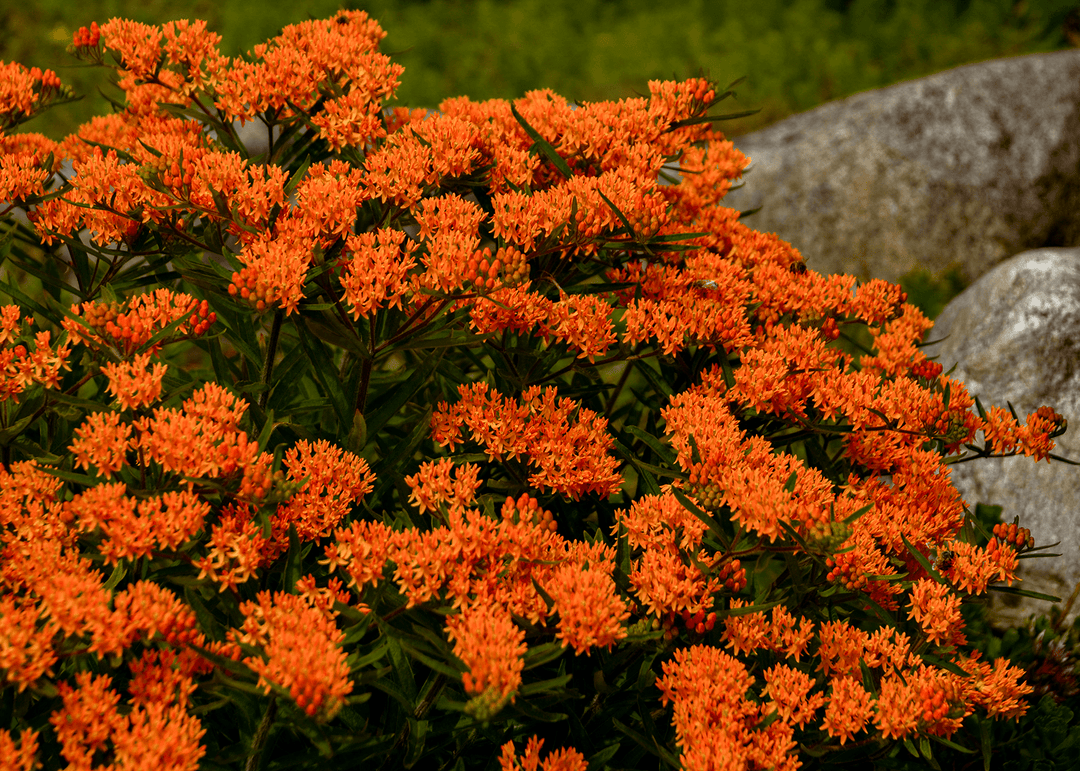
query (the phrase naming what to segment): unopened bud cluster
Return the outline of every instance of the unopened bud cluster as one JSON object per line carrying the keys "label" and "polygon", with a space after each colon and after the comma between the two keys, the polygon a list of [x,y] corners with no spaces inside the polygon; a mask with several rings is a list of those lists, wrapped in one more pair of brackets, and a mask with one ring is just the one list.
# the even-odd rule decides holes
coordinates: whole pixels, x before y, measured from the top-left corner
{"label": "unopened bud cluster", "polygon": [[868,580],[859,567],[852,552],[836,554],[826,559],[826,565],[830,570],[827,576],[828,580],[840,583],[847,589],[853,591],[862,590],[866,588]]}
{"label": "unopened bud cluster", "polygon": [[737,593],[743,590],[747,583],[746,569],[741,566],[740,560],[736,559],[722,565],[717,576],[723,583],[724,588],[733,593]]}
{"label": "unopened bud cluster", "polygon": [[528,278],[529,270],[525,253],[511,246],[501,247],[494,256],[489,249],[484,249],[480,254],[469,259],[465,275],[467,282],[478,292],[490,291],[502,286],[517,286]]}
{"label": "unopened bud cluster", "polygon": [[810,528],[807,538],[808,546],[819,553],[831,553],[839,549],[848,538],[851,531],[851,527],[843,522],[817,522]]}
{"label": "unopened bud cluster", "polygon": [[469,700],[464,707],[464,712],[476,720],[482,722],[487,722],[497,715],[512,698],[512,694],[502,694],[497,688],[489,687],[482,693]]}
{"label": "unopened bud cluster", "polygon": [[551,532],[557,530],[557,525],[551,512],[541,508],[537,499],[523,493],[517,500],[509,496],[504,503],[501,512],[502,519],[516,522],[529,521],[538,526]]}
{"label": "unopened bud cluster", "polygon": [[1017,521],[1010,524],[1000,523],[994,526],[993,533],[996,538],[1020,551],[1034,548],[1035,540],[1028,528],[1019,527]]}

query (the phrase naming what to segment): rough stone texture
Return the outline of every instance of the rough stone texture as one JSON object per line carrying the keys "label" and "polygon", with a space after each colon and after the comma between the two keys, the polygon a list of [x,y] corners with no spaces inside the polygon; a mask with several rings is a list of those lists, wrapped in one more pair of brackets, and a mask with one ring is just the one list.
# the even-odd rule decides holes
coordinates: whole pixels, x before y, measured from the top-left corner
{"label": "rough stone texture", "polygon": [[988,61],[853,96],[784,120],[770,127],[733,140],[753,161],[743,188],[730,194],[724,204],[744,210],[764,206],[745,221],[754,229],[774,232],[794,245],[817,271],[893,280],[920,266],[937,274],[954,265],[971,282],[1002,261],[1026,249],[1048,246],[1080,246],[1080,49]]}
{"label": "rough stone texture", "polygon": [[[994,268],[956,298],[941,313],[927,339],[940,342],[922,349],[948,369],[957,362],[954,374],[987,407],[1012,402],[1021,420],[1044,403],[1064,415],[1070,424],[1065,434],[1056,439],[1055,455],[1080,461],[1080,248],[1046,248],[1021,253]],[[1019,514],[1021,526],[1029,527],[1038,545],[1062,542],[1050,551],[1063,555],[1056,559],[1021,560],[1022,587],[1067,599],[1080,579],[1080,467],[1053,461],[1036,463],[1028,457],[985,459],[953,465],[953,479],[969,507],[978,502],[1005,507],[1001,515],[1007,523]],[[1044,601],[1007,599],[995,592],[995,617],[1000,624],[1020,623],[1031,613],[1045,613],[1050,605]]]}

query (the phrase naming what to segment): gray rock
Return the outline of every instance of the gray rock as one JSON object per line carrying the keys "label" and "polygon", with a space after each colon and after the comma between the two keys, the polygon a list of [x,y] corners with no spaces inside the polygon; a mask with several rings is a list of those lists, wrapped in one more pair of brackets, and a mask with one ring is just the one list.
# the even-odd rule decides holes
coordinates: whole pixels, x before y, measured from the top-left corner
{"label": "gray rock", "polygon": [[1046,246],[1080,246],[1080,49],[990,61],[966,66],[833,102],[732,141],[753,160],[743,188],[730,193],[724,204],[745,210],[764,206],[745,221],[754,229],[775,232],[802,252],[811,268],[827,273],[851,273],[864,280],[874,277],[893,280],[914,269],[924,268],[937,275],[954,266],[970,282],[1006,258],[1024,250]]}
{"label": "gray rock", "polygon": [[[1055,455],[1080,461],[1080,248],[1044,248],[1019,254],[994,268],[952,301],[939,316],[926,339],[938,342],[922,350],[948,369],[956,362],[954,374],[984,406],[1012,404],[1021,420],[1045,403],[1070,421],[1066,433],[1056,439]],[[1053,461],[1035,463],[1031,458],[1017,456],[1008,458],[980,459],[952,465],[953,479],[969,507],[979,503],[1003,506],[1002,517],[1008,523],[1018,514],[1021,526],[1028,527],[1039,546],[1061,541],[1051,552],[1062,554],[1059,558],[1021,560],[1021,587],[1067,599],[1080,580],[1080,467]],[[1029,614],[1048,612],[1048,602],[1009,597],[1007,603],[995,592],[994,621],[1006,625],[1022,622]],[[1078,609],[1075,605],[1069,617],[1075,617]]]}

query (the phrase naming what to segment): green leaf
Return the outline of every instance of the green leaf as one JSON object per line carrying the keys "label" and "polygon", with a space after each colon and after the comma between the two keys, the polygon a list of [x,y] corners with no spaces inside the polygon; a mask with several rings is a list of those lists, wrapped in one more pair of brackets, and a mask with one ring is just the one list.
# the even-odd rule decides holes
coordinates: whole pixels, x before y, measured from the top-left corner
{"label": "green leaf", "polygon": [[557,152],[552,145],[543,138],[525,119],[517,110],[511,101],[511,112],[514,117],[534,142],[534,147],[538,149],[555,167],[567,180],[574,176],[568,164]]}
{"label": "green leaf", "polygon": [[709,530],[722,543],[726,542],[727,538],[723,531],[712,516],[695,505],[683,491],[673,486],[670,491],[683,507],[708,526]]}
{"label": "green leaf", "polygon": [[[405,653],[404,646],[398,636],[387,635],[387,652],[395,671],[395,678],[408,701],[408,710],[411,714],[417,692],[416,685],[411,664]],[[382,626],[383,630],[388,630],[387,626]]]}
{"label": "green leaf", "polygon": [[289,547],[287,554],[285,568],[282,575],[283,591],[289,594],[296,593],[296,585],[302,576],[302,557],[303,548],[300,542],[294,523],[290,523],[288,535]]}
{"label": "green leaf", "polygon": [[354,409],[349,399],[342,388],[332,356],[323,343],[312,336],[304,323],[295,324],[301,348],[306,356],[312,363],[312,373],[330,399],[341,426],[351,426]]}
{"label": "green leaf", "polygon": [[633,425],[629,425],[624,428],[625,432],[644,442],[648,446],[667,464],[674,466],[677,461],[676,455],[658,439],[642,429]]}
{"label": "green leaf", "polygon": [[733,608],[727,611],[727,616],[739,616],[761,611],[768,610],[782,603],[782,599],[773,601],[746,606],[738,608]]}
{"label": "green leaf", "polygon": [[993,752],[992,729],[990,720],[977,718],[979,723],[980,745],[980,751],[982,758],[984,771],[990,771]]}
{"label": "green leaf", "polygon": [[438,367],[446,350],[442,349],[430,355],[412,373],[404,382],[394,387],[380,403],[378,408],[364,416],[368,436],[375,437],[386,423],[390,421],[407,402],[415,396],[418,391],[426,385]]}
{"label": "green leaf", "polygon": [[1011,595],[1046,601],[1054,603],[1061,602],[1062,598],[1029,590],[1026,590],[1004,585],[992,585],[988,587],[989,590]]}
{"label": "green leaf", "polygon": [[938,743],[955,751],[965,754],[975,754],[975,750],[970,749],[943,737],[930,735],[929,739]]}
{"label": "green leaf", "polygon": [[104,589],[111,592],[116,587],[126,574],[126,568],[125,563],[122,561],[117,563],[113,570],[113,571],[103,586]]}
{"label": "green leaf", "polygon": [[677,758],[668,750],[660,745],[655,738],[645,736],[616,719],[611,719],[614,727],[631,739],[645,750],[661,759],[669,768],[676,769],[680,767]]}
{"label": "green leaf", "polygon": [[922,553],[918,550],[902,535],[902,541],[909,552],[931,577],[939,584],[948,585],[948,583],[933,566]]}
{"label": "green leaf", "polygon": [[970,677],[971,674],[953,662],[949,660],[924,652],[919,654],[920,658],[928,664],[939,667],[959,676],[966,678]]}
{"label": "green leaf", "polygon": [[557,690],[562,688],[573,679],[573,675],[568,674],[538,682],[522,685],[519,689],[519,694],[523,696],[528,696]]}
{"label": "green leaf", "polygon": [[526,671],[550,662],[562,656],[567,649],[561,642],[553,641],[529,648],[523,659],[523,668]]}
{"label": "green leaf", "polygon": [[397,642],[406,653],[413,658],[419,661],[429,668],[446,676],[453,680],[457,680],[461,678],[461,672],[457,669],[428,655],[417,647],[402,639],[398,639]]}
{"label": "green leaf", "polygon": [[362,411],[357,409],[354,413],[352,425],[344,448],[355,454],[359,454],[363,449],[366,444],[367,438],[367,429],[365,420]]}

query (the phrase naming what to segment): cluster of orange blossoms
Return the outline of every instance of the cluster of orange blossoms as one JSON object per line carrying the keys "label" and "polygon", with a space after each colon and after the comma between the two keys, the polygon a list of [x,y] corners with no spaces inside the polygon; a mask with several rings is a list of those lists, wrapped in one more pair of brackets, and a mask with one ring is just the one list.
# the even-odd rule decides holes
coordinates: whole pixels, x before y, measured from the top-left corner
{"label": "cluster of orange blossoms", "polygon": [[[655,683],[672,715],[683,768],[798,768],[800,736],[811,731],[837,743],[955,734],[968,714],[1018,717],[1028,691],[1015,667],[965,654],[961,600],[1015,577],[1018,553],[1033,546],[1025,530],[1004,528],[984,547],[958,539],[966,512],[944,459],[983,434],[988,451],[1047,459],[1065,419],[1044,407],[1021,423],[1006,410],[974,411],[975,401],[917,348],[931,323],[888,282],[816,274],[789,244],[747,227],[720,201],[749,161],[701,117],[717,95],[705,79],[649,84],[649,97],[577,106],[545,90],[512,102],[450,99],[435,112],[384,108],[403,69],[377,50],[384,33],[363,11],[343,11],[331,20],[295,24],[245,58],[225,58],[204,23],[179,21],[156,27],[116,19],[75,33],[72,49],[90,62],[114,55],[127,109],[86,124],[62,142],[7,130],[64,94],[54,73],[0,64],[0,212],[21,205],[44,246],[100,248],[100,265],[120,269],[153,235],[215,256],[213,302],[163,287],[119,300],[87,299],[65,313],[61,343],[42,330],[28,347],[20,307],[0,308],[0,404],[4,425],[26,391],[56,393],[77,349],[98,362],[84,381],[101,374],[100,405],[75,426],[67,464],[5,459],[0,486],[0,685],[24,691],[54,680],[60,705],[48,721],[70,768],[89,768],[106,752],[117,767],[196,768],[205,751],[192,697],[226,660],[253,672],[263,693],[286,697],[312,719],[332,720],[355,689],[340,606],[371,615],[388,580],[407,610],[439,607],[471,716],[488,722],[521,692],[531,640],[543,633],[579,654],[662,637],[674,648]],[[403,479],[418,529],[364,515],[361,505],[377,482],[366,460],[325,440],[299,440],[278,459],[244,429],[249,403],[218,383],[204,383],[180,402],[164,348],[174,342],[224,333],[214,301],[254,319],[306,317],[328,309],[371,359],[379,314],[397,313],[415,333],[444,311],[461,311],[475,337],[510,339],[575,360],[648,349],[668,357],[705,349],[718,360],[661,411],[675,482],[628,500],[608,530],[582,540],[538,496],[571,501],[625,495],[609,418],[559,394],[557,380],[505,394],[483,379],[459,385],[457,399],[436,405],[428,429],[436,446],[479,448],[487,465],[436,457]],[[784,549],[818,560],[824,586],[896,614],[918,634],[800,617],[783,605],[757,609],[744,598],[746,556]],[[751,421],[836,428],[847,473],[837,480],[747,427]],[[502,747],[502,769],[585,769],[585,756],[569,747],[538,758],[543,741],[534,736],[520,758],[511,742]],[[280,128],[310,133],[333,155],[291,174],[273,142]],[[284,591],[255,591],[253,581],[312,545],[323,560]],[[193,570],[185,595],[124,573],[159,557]],[[210,640],[199,616],[218,593],[245,599],[227,636]],[[22,769],[37,763],[39,733],[0,731],[0,755]],[[583,265],[616,288],[603,292],[565,292],[555,277]],[[128,691],[125,705],[111,675],[65,669],[62,662],[82,654],[107,657]],[[842,328],[868,327],[875,350],[856,357],[835,344]],[[233,122],[265,126],[269,149],[250,159]],[[500,467],[512,468],[517,492],[485,484]],[[928,645],[957,665],[942,669],[919,658]],[[475,195],[446,190],[463,179],[483,181]],[[744,658],[759,654],[775,662],[755,675]],[[724,544],[721,520],[738,533]]]}

